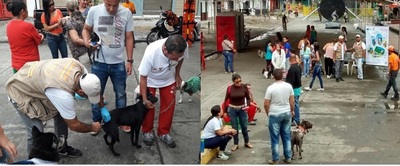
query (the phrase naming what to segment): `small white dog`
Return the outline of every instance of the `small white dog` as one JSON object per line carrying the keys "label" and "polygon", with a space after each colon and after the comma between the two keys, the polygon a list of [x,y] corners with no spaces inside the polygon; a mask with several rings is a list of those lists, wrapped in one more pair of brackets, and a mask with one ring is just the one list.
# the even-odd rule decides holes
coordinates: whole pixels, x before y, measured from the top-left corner
{"label": "small white dog", "polygon": [[258,52],[258,56],[261,58],[264,58],[265,56],[265,52],[260,50],[259,48]]}

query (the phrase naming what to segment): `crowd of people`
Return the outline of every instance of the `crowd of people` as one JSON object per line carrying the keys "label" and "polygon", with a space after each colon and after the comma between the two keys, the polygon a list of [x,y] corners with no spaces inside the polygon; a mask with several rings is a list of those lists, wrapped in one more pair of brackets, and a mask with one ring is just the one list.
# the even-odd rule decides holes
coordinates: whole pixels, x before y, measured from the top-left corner
{"label": "crowd of people", "polygon": [[[32,24],[24,21],[28,16],[27,6],[25,0],[12,0],[7,3],[7,8],[14,16],[7,26],[7,34],[10,46],[13,74],[6,84],[7,94],[17,113],[26,127],[27,137],[27,153],[32,149],[32,127],[36,126],[42,133],[44,129],[44,122],[50,119],[54,119],[54,131],[57,136],[63,136],[66,140],[64,146],[58,153],[63,156],[76,157],[82,156],[82,152],[77,148],[71,147],[68,141],[68,130],[83,133],[90,133],[94,136],[98,134],[101,129],[100,122],[109,122],[111,118],[104,96],[105,89],[108,78],[111,79],[115,96],[115,108],[123,108],[127,106],[127,97],[126,93],[127,79],[133,69],[134,56],[133,19],[132,14],[137,12],[132,2],[126,1],[121,5],[119,0],[104,0],[101,4],[89,7],[87,0],[67,0],[66,5],[69,16],[64,18],[59,9],[55,8],[54,0],[43,0],[44,13],[40,16],[46,34],[39,34]],[[145,50],[143,58],[138,68],[140,80],[137,84],[140,88],[140,93],[143,97],[145,106],[149,109],[142,126],[143,140],[146,145],[152,146],[154,140],[153,130],[155,107],[147,98],[147,88],[154,96],[158,88],[160,95],[160,111],[157,136],[163,142],[173,149],[176,145],[170,134],[175,107],[175,90],[181,86],[182,81],[180,70],[184,59],[188,58],[188,44],[181,35],[173,35],[167,38],[151,43]],[[5,135],[0,125],[0,163],[11,162],[18,156],[17,149],[10,139]],[[87,124],[77,118],[77,110],[74,106],[76,100],[86,100],[90,101],[92,109],[92,124]],[[98,53],[92,64],[90,73],[80,61],[79,57],[89,52]],[[53,58],[49,60],[41,60],[38,46],[46,39]],[[93,44],[92,40],[94,32],[102,41]],[[68,43],[73,58],[68,58],[67,43]],[[130,132],[129,126],[120,126],[126,132]],[[63,26],[67,30],[64,39]],[[62,59],[58,56],[60,51]]]}

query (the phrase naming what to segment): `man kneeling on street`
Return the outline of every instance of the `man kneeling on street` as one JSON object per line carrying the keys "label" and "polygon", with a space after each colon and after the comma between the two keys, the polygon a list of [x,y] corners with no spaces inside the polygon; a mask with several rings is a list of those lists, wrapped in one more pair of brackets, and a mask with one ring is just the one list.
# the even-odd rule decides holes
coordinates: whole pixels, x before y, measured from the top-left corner
{"label": "man kneeling on street", "polygon": [[32,147],[32,127],[36,126],[42,133],[44,128],[43,122],[54,118],[54,131],[57,136],[63,135],[66,139],[64,148],[59,151],[61,156],[80,157],[83,153],[79,150],[67,145],[68,132],[68,128],[74,131],[82,133],[93,132],[98,132],[101,128],[100,122],[95,122],[89,125],[78,120],[74,106],[74,99],[84,99],[88,98],[91,103],[98,104],[102,110],[103,118],[106,122],[110,120],[110,116],[108,110],[100,100],[100,81],[98,77],[93,74],[89,74],[84,66],[78,61],[72,58],[66,58],[62,59],[55,59],[42,61],[28,62],[15,74],[6,82],[6,90],[10,100],[16,109],[19,115],[26,126],[28,137],[27,149],[29,153]]}

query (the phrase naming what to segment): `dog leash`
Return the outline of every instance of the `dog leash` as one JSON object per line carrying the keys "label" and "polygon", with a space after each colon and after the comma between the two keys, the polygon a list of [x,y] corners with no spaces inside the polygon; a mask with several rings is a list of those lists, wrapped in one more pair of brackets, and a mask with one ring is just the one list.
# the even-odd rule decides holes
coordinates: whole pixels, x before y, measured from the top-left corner
{"label": "dog leash", "polygon": [[136,80],[138,85],[139,85],[139,80],[137,75],[136,72],[134,65],[132,63],[132,70],[134,74],[134,76]]}

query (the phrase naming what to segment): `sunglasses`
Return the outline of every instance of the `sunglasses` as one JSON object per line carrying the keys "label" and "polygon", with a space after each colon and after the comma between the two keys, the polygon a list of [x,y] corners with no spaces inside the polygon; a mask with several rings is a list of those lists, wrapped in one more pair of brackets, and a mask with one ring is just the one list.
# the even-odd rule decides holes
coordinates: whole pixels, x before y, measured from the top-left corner
{"label": "sunglasses", "polygon": [[243,81],[239,80],[237,81],[233,82],[235,83],[241,83]]}

